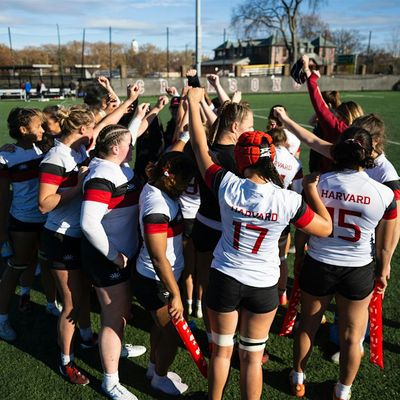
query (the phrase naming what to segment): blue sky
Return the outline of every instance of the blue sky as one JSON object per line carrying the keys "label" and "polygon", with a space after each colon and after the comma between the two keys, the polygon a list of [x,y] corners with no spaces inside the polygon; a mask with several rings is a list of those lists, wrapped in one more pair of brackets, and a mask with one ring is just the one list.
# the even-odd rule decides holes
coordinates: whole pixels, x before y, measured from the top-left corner
{"label": "blue sky", "polygon": [[[140,44],[152,43],[161,48],[166,48],[166,28],[169,27],[170,35],[170,49],[185,50],[186,46],[193,49],[195,45],[195,0],[149,0],[145,1],[129,0],[1,0],[0,29],[0,43],[9,44],[8,27],[10,27],[13,48],[20,49],[25,46],[49,43],[57,44],[56,24],[60,25],[61,42],[65,43],[74,40],[82,41],[82,30],[86,27],[86,40],[90,42],[97,41],[108,41],[108,27],[112,25],[112,41],[129,45],[133,38]],[[372,31],[372,45],[384,47],[390,43],[395,29],[400,33],[400,0],[351,0],[345,1],[331,0],[322,2],[319,13],[322,19],[329,23],[331,29],[356,29],[363,33],[366,42],[370,31]],[[240,4],[241,0],[202,0],[203,52],[207,55],[212,55],[212,49],[222,43],[224,27],[227,29],[228,38],[235,41],[237,33],[230,25],[232,8]],[[259,36],[267,36],[264,32],[259,32]]]}

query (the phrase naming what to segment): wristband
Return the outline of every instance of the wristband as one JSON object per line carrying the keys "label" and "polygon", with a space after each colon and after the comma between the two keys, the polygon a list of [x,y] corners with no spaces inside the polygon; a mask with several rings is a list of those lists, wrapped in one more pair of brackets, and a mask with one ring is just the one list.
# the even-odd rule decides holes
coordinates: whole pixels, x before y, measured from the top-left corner
{"label": "wristband", "polygon": [[187,143],[190,139],[190,136],[189,131],[184,131],[179,134],[179,140],[185,142],[183,143]]}

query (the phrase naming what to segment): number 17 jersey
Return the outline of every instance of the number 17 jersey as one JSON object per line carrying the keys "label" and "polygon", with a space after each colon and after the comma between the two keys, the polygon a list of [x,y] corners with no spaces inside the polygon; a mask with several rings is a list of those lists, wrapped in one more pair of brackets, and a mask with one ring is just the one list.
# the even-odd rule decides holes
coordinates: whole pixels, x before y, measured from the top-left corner
{"label": "number 17 jersey", "polygon": [[230,276],[243,284],[254,287],[270,287],[276,284],[280,276],[278,241],[283,230],[291,222],[300,228],[309,224],[314,217],[314,213],[303,201],[301,196],[293,191],[282,189],[272,183],[257,184],[248,179],[242,179],[214,164],[206,172],[205,181],[218,197],[221,212],[222,230],[222,235],[214,252],[214,258],[211,266],[225,274]]}
{"label": "number 17 jersey", "polygon": [[331,216],[333,223],[333,231],[329,238],[310,237],[308,253],[313,259],[327,264],[345,267],[359,267],[367,265],[373,260],[374,252],[375,229],[381,219],[394,219],[397,215],[397,211],[393,191],[388,187],[368,177],[366,173],[353,170],[346,170],[322,174],[318,186],[318,191],[321,198]]}

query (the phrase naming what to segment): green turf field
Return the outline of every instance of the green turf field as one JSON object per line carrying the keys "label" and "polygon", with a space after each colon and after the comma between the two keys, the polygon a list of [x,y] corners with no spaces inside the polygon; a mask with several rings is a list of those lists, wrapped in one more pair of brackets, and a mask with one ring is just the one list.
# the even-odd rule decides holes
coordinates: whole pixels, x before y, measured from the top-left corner
{"label": "green turf field", "polygon": [[[74,387],[63,380],[57,369],[56,321],[44,313],[44,297],[37,282],[33,295],[35,306],[31,315],[21,315],[17,309],[17,295],[12,301],[11,321],[18,334],[17,342],[10,344],[0,341],[0,400],[83,399],[103,399],[100,388],[102,378],[100,361],[97,350],[76,351],[77,363],[89,376],[91,383],[85,387]],[[392,265],[392,275],[384,301],[384,341],[385,369],[381,370],[369,363],[369,346],[365,345],[366,353],[354,385],[352,400],[400,399],[400,310],[399,305],[400,291],[399,278],[400,253],[397,249]],[[264,368],[264,387],[262,399],[291,399],[287,379],[292,357],[292,338],[280,338],[278,334],[285,311],[280,309],[274,322],[267,347],[270,353],[270,360]],[[353,100],[361,104],[366,113],[374,112],[382,116],[386,124],[389,142],[386,146],[387,156],[400,172],[400,133],[396,127],[400,123],[399,114],[400,92],[358,92],[354,93],[342,93],[342,101]],[[318,400],[331,399],[332,384],[338,377],[338,367],[329,361],[328,324],[321,326],[307,370],[307,398]],[[306,125],[313,111],[307,94],[245,95],[255,111],[255,128],[264,129],[269,108],[277,103],[285,105],[294,119]],[[145,378],[145,370],[149,357],[147,353],[138,359],[122,360],[120,364],[120,381],[141,399],[170,399],[153,391]],[[190,387],[184,399],[203,399],[207,389],[206,382],[198,372],[187,353],[181,348],[172,367]],[[142,308],[134,304],[133,318],[126,330],[126,342],[149,346],[149,334],[150,318]],[[16,106],[43,107],[53,103],[33,101],[26,103],[15,101],[0,101],[0,145],[9,142],[6,121],[9,110]],[[238,366],[235,362],[224,399],[240,399]],[[205,335],[201,322],[196,319],[199,329],[194,333],[201,345],[205,344]],[[99,326],[98,307],[94,298],[92,320],[97,330]],[[303,166],[307,169],[308,150],[302,149]],[[165,123],[168,119],[168,110],[164,110],[161,117]],[[333,321],[332,305],[327,315],[329,321]],[[294,260],[289,255],[289,266]]]}

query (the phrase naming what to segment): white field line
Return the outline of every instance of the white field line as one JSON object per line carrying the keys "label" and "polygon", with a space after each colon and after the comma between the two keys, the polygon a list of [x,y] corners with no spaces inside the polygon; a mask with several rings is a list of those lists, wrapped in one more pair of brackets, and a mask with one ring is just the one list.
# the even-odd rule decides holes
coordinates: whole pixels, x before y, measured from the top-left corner
{"label": "white field line", "polygon": [[393,141],[389,140],[387,140],[387,143],[396,145],[400,145],[400,143],[398,142]]}
{"label": "white field line", "polygon": [[345,94],[340,97],[349,98],[370,98],[379,99],[383,99],[386,97],[377,95],[378,96],[372,95],[365,95],[351,94],[349,95]]}

